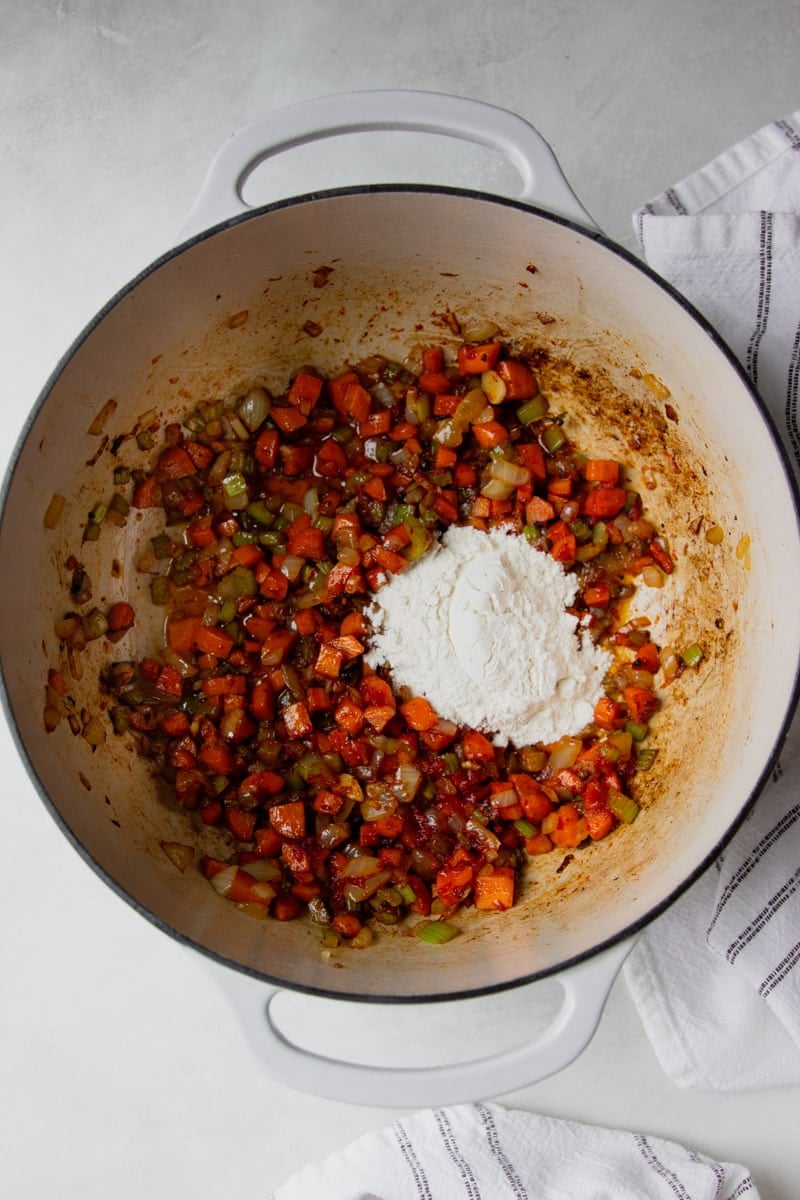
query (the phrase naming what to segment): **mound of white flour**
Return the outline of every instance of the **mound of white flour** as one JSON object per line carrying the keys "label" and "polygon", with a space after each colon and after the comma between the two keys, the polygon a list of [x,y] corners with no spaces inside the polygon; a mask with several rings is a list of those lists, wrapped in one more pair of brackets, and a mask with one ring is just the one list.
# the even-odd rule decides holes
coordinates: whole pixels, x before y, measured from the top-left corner
{"label": "mound of white flour", "polygon": [[453,527],[444,534],[441,543],[408,569],[390,579],[367,610],[374,632],[366,659],[371,666],[389,665],[394,683],[425,697],[443,718],[490,733],[497,745],[545,743],[581,732],[592,720],[594,705],[603,692],[603,679],[612,657],[594,645],[588,635],[578,636],[576,618],[565,611],[576,595],[577,584],[551,556],[532,547],[524,537],[498,530],[483,532],[470,527]]}

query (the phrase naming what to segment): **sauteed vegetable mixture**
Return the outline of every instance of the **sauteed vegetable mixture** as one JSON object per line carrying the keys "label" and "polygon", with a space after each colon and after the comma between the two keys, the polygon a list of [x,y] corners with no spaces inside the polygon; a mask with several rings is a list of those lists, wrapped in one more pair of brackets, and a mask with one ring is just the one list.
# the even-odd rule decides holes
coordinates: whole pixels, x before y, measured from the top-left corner
{"label": "sauteed vegetable mixture", "polygon": [[[572,444],[565,422],[538,388],[536,355],[523,357],[486,335],[446,356],[440,345],[418,349],[404,364],[373,356],[329,378],[303,367],[275,397],[259,385],[229,403],[207,402],[165,430],[151,471],[122,472],[133,509],[158,509],[160,527],[139,564],[152,573],[151,601],[165,610],[165,644],[141,661],[115,660],[104,673],[116,733],[131,732],[191,821],[228,831],[228,852],[203,856],[200,867],[217,893],[253,916],[286,921],[306,911],[319,925],[324,945],[366,946],[380,929],[414,915],[413,932],[428,942],[445,943],[458,931],[451,919],[460,909],[508,910],[515,902],[519,868],[531,856],[574,853],[637,817],[636,778],[653,763],[648,726],[660,703],[653,681],[698,663],[702,650],[666,651],[651,640],[647,620],[626,617],[636,585],[661,586],[674,564],[621,465]],[[365,611],[376,592],[426,554],[448,526],[466,524],[483,531],[503,526],[574,573],[579,585],[573,612],[582,628],[615,656],[590,728],[546,746],[495,746],[488,730],[460,727],[436,713],[427,699],[394,686],[389,668],[372,669],[364,662],[371,632]],[[120,644],[137,618],[131,605],[120,600],[107,613],[67,614],[58,630],[64,642],[103,635]],[[163,846],[182,870],[195,856],[189,845]]]}

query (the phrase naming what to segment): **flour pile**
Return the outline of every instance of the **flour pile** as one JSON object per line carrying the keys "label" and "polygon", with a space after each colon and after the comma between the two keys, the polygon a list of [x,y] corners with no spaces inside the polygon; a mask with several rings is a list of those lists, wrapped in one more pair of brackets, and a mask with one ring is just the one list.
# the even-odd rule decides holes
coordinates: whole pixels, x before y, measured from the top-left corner
{"label": "flour pile", "polygon": [[592,720],[595,703],[603,693],[603,678],[611,663],[611,655],[595,646],[588,634],[577,635],[577,619],[566,611],[578,592],[575,580],[548,554],[533,548],[524,537],[498,530],[483,532],[471,527],[452,527],[428,554],[384,585],[367,611],[375,632],[366,659],[371,666],[388,665],[395,686],[405,686],[429,701],[441,717],[492,734],[495,744],[525,746],[580,733]]}

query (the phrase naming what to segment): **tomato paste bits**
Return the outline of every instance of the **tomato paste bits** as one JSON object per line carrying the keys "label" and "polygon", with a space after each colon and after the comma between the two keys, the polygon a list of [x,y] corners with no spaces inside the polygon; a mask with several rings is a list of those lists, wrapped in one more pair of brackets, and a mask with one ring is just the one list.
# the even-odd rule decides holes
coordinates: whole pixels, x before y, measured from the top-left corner
{"label": "tomato paste bits", "polygon": [[[638,815],[637,780],[657,755],[649,741],[661,658],[644,619],[631,618],[631,598],[642,581],[663,585],[674,565],[623,465],[572,443],[567,423],[538,388],[546,353],[522,355],[496,339],[449,348],[417,347],[403,364],[375,355],[329,376],[303,366],[277,395],[257,381],[239,397],[202,403],[178,423],[157,427],[153,447],[121,440],[115,482],[126,481],[112,508],[152,509],[159,528],[140,552],[139,569],[149,576],[151,603],[164,611],[164,641],[130,658],[139,618],[123,595],[93,633],[78,610],[60,619],[63,640],[72,653],[87,636],[107,636],[114,658],[103,672],[114,728],[147,757],[186,816],[186,840],[163,847],[181,870],[201,870],[222,899],[254,917],[286,921],[303,915],[318,925],[323,946],[365,946],[389,926],[400,925],[430,943],[447,943],[471,909],[501,912],[516,904],[528,860],[602,840]],[[57,709],[65,679],[55,672],[49,695]]]}

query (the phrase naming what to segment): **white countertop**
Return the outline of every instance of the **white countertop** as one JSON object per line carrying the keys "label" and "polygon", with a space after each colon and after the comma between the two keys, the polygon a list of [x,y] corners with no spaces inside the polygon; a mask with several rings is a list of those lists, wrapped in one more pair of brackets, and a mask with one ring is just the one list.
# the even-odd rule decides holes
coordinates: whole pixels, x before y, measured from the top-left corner
{"label": "white countertop", "polygon": [[[607,234],[632,247],[630,215],[637,206],[765,123],[795,109],[799,32],[795,0],[744,5],[718,0],[583,3],[579,0],[371,0],[228,0],[0,0],[0,106],[3,152],[0,162],[4,422],[0,434],[3,463],[42,384],[73,338],[113,292],[172,243],[216,149],[236,128],[277,106],[346,89],[401,87],[453,92],[512,108],[533,122],[550,142],[579,197]],[[178,1199],[220,1195],[265,1196],[293,1170],[400,1113],[317,1099],[273,1082],[248,1049],[228,1005],[203,964],[119,901],[70,848],[35,794],[4,727],[0,731],[5,836],[0,876],[1,1190],[25,1200]],[[500,1099],[519,1108],[678,1139],[711,1156],[748,1165],[764,1200],[792,1200],[800,1189],[800,1146],[796,1134],[800,1089],[727,1093],[682,1091],[661,1071],[620,977],[593,1042],[575,1063],[548,1080]],[[375,143],[338,156],[301,157],[260,180],[253,196],[263,200],[332,184],[369,182]],[[497,168],[458,149],[427,161],[429,181],[482,186]],[[384,178],[413,179],[401,150],[380,147]],[[503,997],[503,1013],[525,1026],[525,994]],[[385,1020],[391,1038],[391,1011],[364,1010],[364,1021]],[[10,563],[2,586],[17,586]]]}

